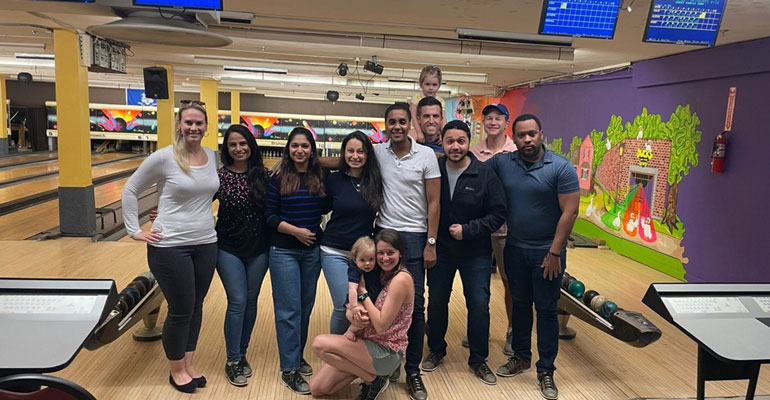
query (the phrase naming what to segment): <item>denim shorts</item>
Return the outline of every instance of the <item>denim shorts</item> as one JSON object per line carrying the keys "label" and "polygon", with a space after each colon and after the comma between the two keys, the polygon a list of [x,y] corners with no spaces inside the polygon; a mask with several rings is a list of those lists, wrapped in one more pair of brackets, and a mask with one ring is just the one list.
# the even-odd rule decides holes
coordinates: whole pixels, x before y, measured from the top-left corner
{"label": "denim shorts", "polygon": [[364,340],[367,350],[373,361],[373,365],[377,376],[382,376],[389,375],[400,367],[402,356],[391,349],[373,341],[368,340]]}

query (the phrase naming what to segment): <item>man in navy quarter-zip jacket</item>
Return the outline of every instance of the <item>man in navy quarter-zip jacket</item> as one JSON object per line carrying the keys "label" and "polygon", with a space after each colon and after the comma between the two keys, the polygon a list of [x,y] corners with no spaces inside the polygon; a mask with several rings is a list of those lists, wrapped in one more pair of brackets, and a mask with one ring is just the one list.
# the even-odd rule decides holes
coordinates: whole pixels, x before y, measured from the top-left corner
{"label": "man in navy quarter-zip jacket", "polygon": [[437,250],[437,266],[428,271],[427,281],[429,290],[428,319],[428,345],[431,351],[422,364],[423,371],[433,371],[439,366],[446,353],[447,344],[445,338],[448,325],[448,305],[456,271],[460,271],[468,314],[468,335],[470,347],[469,366],[476,376],[483,382],[490,385],[496,384],[496,378],[487,365],[490,316],[489,311],[491,267],[491,235],[504,223],[507,211],[505,194],[499,179],[493,171],[470,153],[470,130],[464,122],[458,120],[447,123],[442,131],[442,140],[445,156],[438,161],[441,174],[441,202]]}

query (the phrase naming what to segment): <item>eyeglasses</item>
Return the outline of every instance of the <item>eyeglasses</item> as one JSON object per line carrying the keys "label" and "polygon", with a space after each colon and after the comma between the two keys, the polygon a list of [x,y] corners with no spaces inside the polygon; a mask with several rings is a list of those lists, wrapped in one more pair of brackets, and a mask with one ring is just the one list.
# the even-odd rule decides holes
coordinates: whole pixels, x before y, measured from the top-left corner
{"label": "eyeglasses", "polygon": [[180,100],[180,105],[186,105],[193,104],[205,107],[206,103],[202,101],[194,100]]}

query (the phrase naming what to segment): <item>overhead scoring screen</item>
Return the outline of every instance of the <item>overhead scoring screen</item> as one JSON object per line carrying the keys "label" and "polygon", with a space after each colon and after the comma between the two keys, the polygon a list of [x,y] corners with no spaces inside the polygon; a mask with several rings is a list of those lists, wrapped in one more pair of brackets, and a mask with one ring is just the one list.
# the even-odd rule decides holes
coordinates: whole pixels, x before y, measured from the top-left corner
{"label": "overhead scoring screen", "polygon": [[621,0],[545,0],[542,13],[539,30],[540,34],[599,38],[612,39],[614,35]]}
{"label": "overhead scoring screen", "polygon": [[133,0],[133,5],[144,6],[171,7],[176,8],[202,9],[213,10],[223,10],[222,0]]}
{"label": "overhead scoring screen", "polygon": [[653,42],[714,46],[722,18],[726,0],[654,0],[651,7],[645,32],[644,42]]}

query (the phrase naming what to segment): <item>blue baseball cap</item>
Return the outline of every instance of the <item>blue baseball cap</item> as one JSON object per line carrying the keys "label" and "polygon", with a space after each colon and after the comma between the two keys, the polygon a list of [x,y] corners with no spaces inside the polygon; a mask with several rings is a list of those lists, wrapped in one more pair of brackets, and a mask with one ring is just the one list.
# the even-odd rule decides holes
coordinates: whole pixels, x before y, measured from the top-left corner
{"label": "blue baseball cap", "polygon": [[482,115],[486,116],[491,111],[495,110],[505,115],[506,119],[510,118],[509,112],[506,106],[501,103],[494,103],[487,105],[482,111]]}

